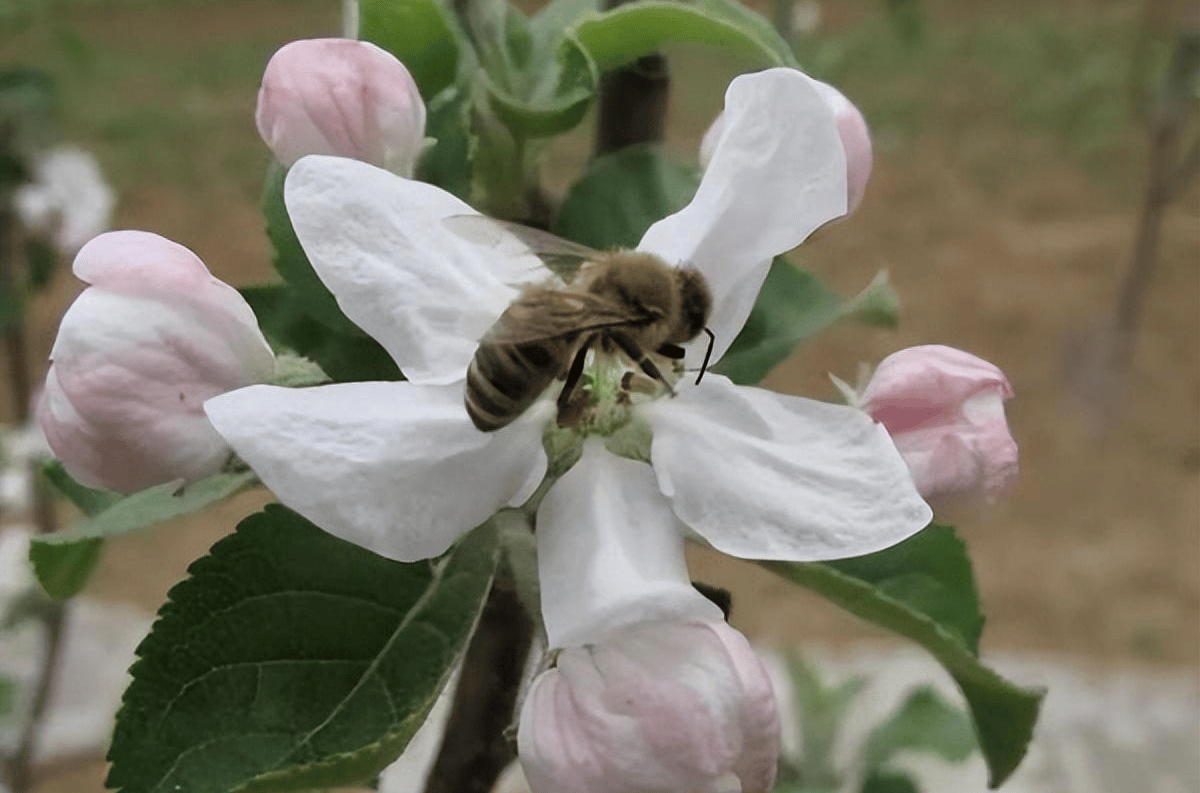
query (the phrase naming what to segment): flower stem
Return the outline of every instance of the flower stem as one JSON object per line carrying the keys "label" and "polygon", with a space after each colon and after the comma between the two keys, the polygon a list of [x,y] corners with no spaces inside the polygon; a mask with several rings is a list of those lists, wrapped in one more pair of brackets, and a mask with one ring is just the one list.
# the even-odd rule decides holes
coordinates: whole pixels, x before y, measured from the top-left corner
{"label": "flower stem", "polygon": [[[633,64],[603,75],[599,88],[595,155],[614,152],[626,146],[639,143],[657,143],[663,140],[670,84],[670,78],[666,57],[658,52],[638,58]],[[605,0],[603,6],[606,11],[624,4],[630,0]]]}
{"label": "flower stem", "polygon": [[533,623],[519,599],[513,579],[502,569],[495,581],[465,655],[462,670],[440,749],[425,787],[425,793],[488,793],[505,767],[516,757],[516,750],[508,733],[533,635]]}

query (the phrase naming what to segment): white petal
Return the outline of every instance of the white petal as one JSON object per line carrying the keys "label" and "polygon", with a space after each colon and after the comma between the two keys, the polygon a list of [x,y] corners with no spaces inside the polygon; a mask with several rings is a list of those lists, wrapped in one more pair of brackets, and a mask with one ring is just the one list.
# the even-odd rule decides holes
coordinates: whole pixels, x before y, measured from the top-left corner
{"label": "white petal", "polygon": [[601,642],[615,628],[633,621],[660,619],[722,620],[720,610],[691,587],[684,555],[683,528],[656,486],[650,466],[608,453],[598,439],[587,443],[581,460],[551,488],[538,513],[537,534],[539,576],[543,617],[551,648]]}
{"label": "white petal", "polygon": [[[705,275],[713,294],[714,306],[708,325],[716,335],[714,358],[720,358],[746,321],[773,257],[796,247],[816,228],[847,211],[846,162],[834,114],[813,80],[795,69],[772,69],[734,79],[727,90],[722,128],[696,196],[687,207],[650,227],[638,248],[655,253],[671,263],[690,263]],[[706,345],[692,342],[688,363],[697,365]]]}
{"label": "white petal", "polygon": [[747,558],[807,561],[857,556],[889,547],[928,525],[933,513],[917,493],[907,468],[884,428],[856,409],[735,385],[717,375],[696,386],[681,381],[677,398],[648,403],[645,409],[653,425],[652,459],[659,486],[680,519],[720,551]]}
{"label": "white petal", "polygon": [[283,503],[332,534],[392,559],[411,561],[439,555],[464,532],[481,523],[512,501],[523,502],[542,478],[546,463],[540,436],[546,417],[534,408],[501,432],[482,433],[471,424],[463,405],[462,385],[418,386],[408,383],[351,383],[304,389],[257,386],[225,394],[208,401],[205,406],[213,425]]}
{"label": "white petal", "polygon": [[517,294],[514,284],[528,282],[537,259],[507,257],[461,238],[442,222],[447,217],[477,213],[462,201],[432,185],[408,180],[362,162],[326,156],[303,157],[287,174],[285,199],[290,218],[316,273],[334,294],[346,315],[385,347],[408,378],[415,383],[442,384],[461,379],[481,337]]}

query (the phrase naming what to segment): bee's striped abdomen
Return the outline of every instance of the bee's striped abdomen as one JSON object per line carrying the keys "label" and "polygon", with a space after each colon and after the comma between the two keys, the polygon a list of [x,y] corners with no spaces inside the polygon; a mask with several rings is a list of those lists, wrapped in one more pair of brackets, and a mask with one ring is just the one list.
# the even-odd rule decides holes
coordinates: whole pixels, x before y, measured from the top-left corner
{"label": "bee's striped abdomen", "polygon": [[466,379],[465,404],[470,417],[477,428],[485,432],[494,431],[506,426],[522,414],[550,384],[560,372],[563,356],[570,345],[563,339],[551,339],[542,341],[517,344],[485,342],[480,344],[469,366]]}

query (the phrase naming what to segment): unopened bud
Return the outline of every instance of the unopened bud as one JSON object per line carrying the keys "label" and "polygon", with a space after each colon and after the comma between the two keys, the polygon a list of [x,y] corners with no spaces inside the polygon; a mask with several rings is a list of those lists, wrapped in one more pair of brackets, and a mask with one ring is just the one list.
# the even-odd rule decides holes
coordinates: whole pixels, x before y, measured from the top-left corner
{"label": "unopened bud", "polygon": [[521,763],[532,793],[585,790],[591,793],[677,793],[681,791],[739,790],[743,793],[767,793],[774,782],[779,750],[779,722],[770,678],[745,637],[722,621],[705,622],[650,622],[631,625],[599,644],[562,650],[555,668],[543,673],[534,683],[522,709],[518,740]]}
{"label": "unopened bud", "polygon": [[85,485],[129,493],[176,479],[193,480],[220,470],[232,453],[204,416],[203,403],[212,396],[271,378],[275,358],[261,333],[252,310],[236,290],[212,276],[198,257],[185,247],[145,231],[117,231],[98,236],[82,248],[73,265],[74,274],[89,285],[62,317],[37,415],[48,444],[74,478]]}
{"label": "unopened bud", "polygon": [[324,154],[361,160],[407,177],[411,175],[424,145],[426,110],[415,83],[402,63],[385,50],[365,41],[333,38],[294,41],[282,47],[271,58],[265,70],[257,101],[256,122],[260,134],[282,165],[289,166],[307,154]]}
{"label": "unopened bud", "polygon": [[964,351],[940,345],[926,345],[899,350],[882,361],[861,393],[858,404],[870,415],[885,426],[910,469],[919,492],[926,498],[946,494],[980,491],[992,498],[1006,488],[1018,471],[1018,449],[1008,427],[1003,404],[1014,392],[1000,368]]}
{"label": "unopened bud", "polygon": [[[827,84],[812,79],[814,85],[833,112],[846,159],[847,171],[847,214],[854,212],[861,202],[873,167],[873,150],[869,131],[862,113],[837,89]],[[699,157],[702,167],[707,167],[723,130],[723,114],[719,114],[702,138]]]}

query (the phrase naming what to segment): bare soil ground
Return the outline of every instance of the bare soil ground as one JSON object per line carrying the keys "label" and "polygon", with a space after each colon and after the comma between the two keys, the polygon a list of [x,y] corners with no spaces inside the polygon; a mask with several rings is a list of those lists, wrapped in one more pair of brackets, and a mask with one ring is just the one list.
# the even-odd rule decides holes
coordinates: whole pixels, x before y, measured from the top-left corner
{"label": "bare soil ground", "polygon": [[[988,618],[984,649],[1061,653],[1094,666],[1140,664],[1196,670],[1200,657],[1200,194],[1195,188],[1170,211],[1164,228],[1162,256],[1118,419],[1099,434],[1068,383],[1080,360],[1069,342],[1109,314],[1135,232],[1138,195],[1112,186],[1141,183],[1145,149],[1134,142],[1109,179],[1097,179],[1043,135],[1012,138],[1012,128],[978,112],[985,99],[965,104],[949,96],[946,111],[966,114],[940,126],[935,118],[919,133],[892,146],[882,141],[866,202],[854,217],[825,229],[802,252],[801,260],[845,293],[855,292],[885,267],[904,299],[904,320],[898,333],[845,325],[805,347],[770,376],[770,387],[822,398],[835,397],[826,372],[852,379],[856,361],[873,362],[899,347],[935,342],[963,347],[1003,367],[1017,391],[1009,415],[1022,452],[1022,475],[1013,493],[996,505],[957,506],[944,516],[958,524],[971,549]],[[174,99],[217,120],[192,139],[193,176],[184,184],[157,179],[152,168],[122,172],[118,226],[150,229],[194,248],[218,276],[239,284],[271,277],[256,196],[259,171],[230,155],[232,139],[252,139],[253,79]],[[335,31],[336,17],[325,4],[265,2],[230,5],[171,4],[81,17],[82,28],[98,52],[156,46],[187,49],[226,36],[263,41],[263,59],[272,42]],[[113,542],[90,593],[155,609],[188,565],[263,499],[252,494],[209,514]],[[749,565],[700,551],[693,556],[696,576],[734,590],[736,623],[754,638],[769,643],[846,642],[880,634]],[[679,152],[692,151],[706,121],[693,107],[715,108],[722,89],[695,87],[684,73],[674,109],[680,120],[673,144]],[[65,272],[38,307],[33,343],[40,354],[49,348],[57,316],[79,288]],[[587,151],[578,139],[551,151],[552,184]],[[95,770],[59,789],[90,790]],[[160,93],[134,79],[149,101],[164,101]],[[116,159],[115,143],[101,142],[101,154]],[[264,153],[248,157],[255,168],[266,162]]]}

